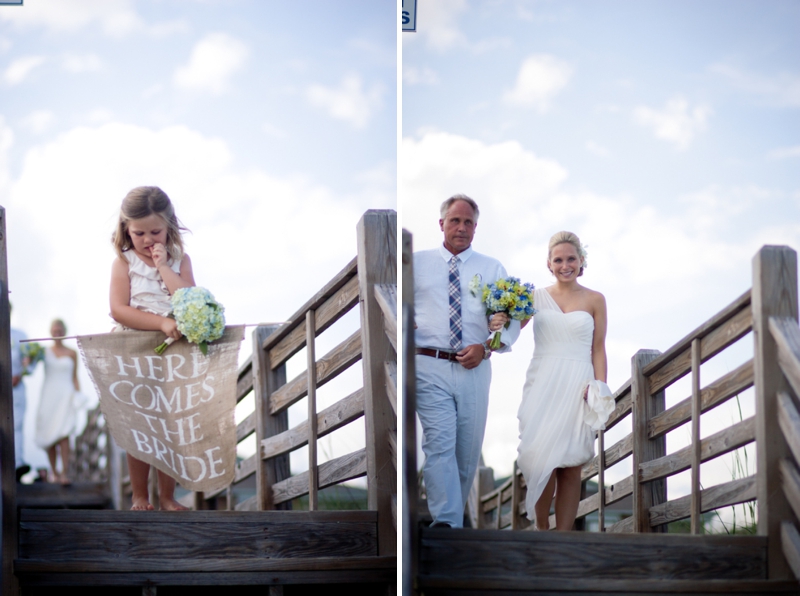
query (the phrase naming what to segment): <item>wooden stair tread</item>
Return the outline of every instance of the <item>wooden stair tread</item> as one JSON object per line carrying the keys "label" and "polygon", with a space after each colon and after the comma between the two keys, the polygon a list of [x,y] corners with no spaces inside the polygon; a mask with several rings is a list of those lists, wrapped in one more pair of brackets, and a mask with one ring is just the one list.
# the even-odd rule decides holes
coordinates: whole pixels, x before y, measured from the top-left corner
{"label": "wooden stair tread", "polygon": [[112,507],[112,500],[106,483],[94,482],[77,482],[66,486],[50,483],[17,484],[17,508],[39,508],[62,509],[76,508],[81,509],[106,509]]}
{"label": "wooden stair tread", "polygon": [[636,582],[644,580],[702,580],[724,578],[737,581],[766,579],[766,538],[761,536],[698,536],[667,534],[609,534],[574,532],[516,532],[483,530],[429,529],[421,529],[420,582],[425,577],[454,578],[493,582],[498,578],[516,577],[524,583],[549,578],[559,582],[572,581],[576,578],[598,582],[630,580]]}
{"label": "wooden stair tread", "polygon": [[463,596],[483,594],[505,594],[519,596],[526,594],[623,594],[644,596],[651,594],[679,594],[686,596],[693,594],[755,594],[776,593],[797,594],[800,587],[796,581],[773,580],[667,580],[645,579],[583,579],[576,573],[572,579],[556,578],[523,578],[511,576],[479,580],[472,578],[461,578],[420,575],[418,585],[428,595],[442,596],[452,594]]}

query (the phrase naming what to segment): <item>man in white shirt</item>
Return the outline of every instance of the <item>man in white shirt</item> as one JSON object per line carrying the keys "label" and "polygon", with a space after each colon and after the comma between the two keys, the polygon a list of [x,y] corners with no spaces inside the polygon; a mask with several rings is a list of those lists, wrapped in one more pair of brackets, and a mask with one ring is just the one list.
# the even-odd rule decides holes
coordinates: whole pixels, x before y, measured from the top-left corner
{"label": "man in white shirt", "polygon": [[[488,320],[479,287],[505,277],[506,269],[495,259],[475,252],[471,246],[479,214],[476,202],[464,195],[455,195],[442,203],[439,222],[445,240],[439,248],[414,253],[415,342],[416,348],[417,412],[423,429],[424,473],[428,507],[433,519],[432,527],[462,527],[464,509],[479,461],[486,421],[491,373]],[[502,332],[500,351],[508,351],[519,335],[520,323],[513,320]]]}

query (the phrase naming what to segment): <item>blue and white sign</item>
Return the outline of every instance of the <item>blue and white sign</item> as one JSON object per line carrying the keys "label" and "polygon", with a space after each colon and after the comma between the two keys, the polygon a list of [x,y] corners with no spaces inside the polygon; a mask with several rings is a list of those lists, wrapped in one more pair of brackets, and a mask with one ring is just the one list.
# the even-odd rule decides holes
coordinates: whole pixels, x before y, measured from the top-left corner
{"label": "blue and white sign", "polygon": [[401,18],[402,22],[402,31],[416,31],[416,10],[417,0],[402,0]]}
{"label": "blue and white sign", "polygon": [[0,0],[0,5],[23,5],[23,0]]}

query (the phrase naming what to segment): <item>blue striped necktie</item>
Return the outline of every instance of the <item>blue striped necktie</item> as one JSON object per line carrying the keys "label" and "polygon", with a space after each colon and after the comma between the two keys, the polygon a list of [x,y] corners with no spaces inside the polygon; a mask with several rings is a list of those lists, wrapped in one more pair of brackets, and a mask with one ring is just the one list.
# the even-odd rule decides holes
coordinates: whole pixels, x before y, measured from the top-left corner
{"label": "blue striped necktie", "polygon": [[455,255],[450,259],[449,278],[449,291],[450,343],[450,347],[456,351],[460,350],[462,345],[462,328],[461,305],[461,289],[458,266],[459,258]]}

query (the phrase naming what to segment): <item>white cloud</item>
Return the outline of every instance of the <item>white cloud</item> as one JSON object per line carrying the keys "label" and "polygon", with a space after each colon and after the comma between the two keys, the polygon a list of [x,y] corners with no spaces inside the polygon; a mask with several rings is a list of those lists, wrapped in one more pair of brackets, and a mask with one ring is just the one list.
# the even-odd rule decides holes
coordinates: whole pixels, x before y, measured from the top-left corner
{"label": "white cloud", "polygon": [[103,63],[100,57],[94,54],[68,54],[62,57],[62,67],[69,72],[78,73],[88,72],[101,70]]}
{"label": "white cloud", "polygon": [[656,138],[666,141],[674,145],[679,150],[687,149],[697,134],[706,130],[708,119],[713,112],[708,105],[699,105],[691,108],[688,101],[680,97],[675,97],[667,102],[664,108],[660,110],[644,106],[635,107],[633,114],[633,118],[636,123],[651,129]]}
{"label": "white cloud", "polygon": [[767,155],[768,159],[774,160],[778,160],[790,158],[796,158],[800,157],[800,145],[796,145],[794,146],[777,148],[771,151]]}
{"label": "white cloud", "polygon": [[235,72],[242,69],[248,55],[248,50],[244,43],[224,33],[212,33],[203,38],[194,46],[188,64],[177,69],[173,78],[175,85],[181,88],[204,91],[209,91],[215,94],[219,94],[227,90],[229,84],[229,80]]}
{"label": "white cloud", "polygon": [[438,0],[434,2],[429,2],[424,7],[424,16],[418,12],[417,19],[424,18],[425,27],[418,26],[417,33],[403,35],[404,40],[412,43],[417,39],[424,39],[428,47],[438,51],[444,51],[467,44],[466,36],[459,28],[457,22],[460,15],[468,9],[467,0]]}
{"label": "white cloud", "polygon": [[55,119],[55,116],[51,110],[38,110],[31,113],[21,121],[21,125],[26,128],[39,135],[48,129]]}
{"label": "white cloud", "polygon": [[0,199],[2,199],[2,204],[6,204],[6,195],[7,185],[9,178],[9,158],[10,152],[14,139],[13,131],[5,122],[5,118],[0,113]]}
{"label": "white cloud", "polygon": [[4,74],[4,79],[7,84],[12,85],[17,85],[26,79],[32,71],[43,64],[47,60],[41,56],[26,56],[15,60],[8,66]]}
{"label": "white cloud", "polygon": [[419,68],[408,65],[403,65],[403,83],[410,85],[434,85],[439,83],[439,79],[438,75],[433,69],[426,67]]}
{"label": "white cloud", "polygon": [[610,151],[605,147],[599,144],[592,140],[587,140],[585,144],[585,148],[591,153],[600,157],[606,158],[610,156]]}
{"label": "white cloud", "polygon": [[357,128],[364,128],[374,112],[381,107],[384,90],[380,84],[374,84],[368,90],[363,88],[363,82],[358,74],[349,74],[343,78],[338,88],[332,88],[317,84],[311,85],[307,88],[306,96],[311,105],[324,109],[334,118],[348,122]]}
{"label": "white cloud", "polygon": [[748,72],[730,65],[718,63],[710,67],[711,72],[718,74],[730,81],[733,86],[747,93],[764,98],[768,104],[783,107],[800,107],[800,75],[794,73],[784,72],[772,75]]}
{"label": "white cloud", "polygon": [[104,33],[116,36],[127,34],[143,26],[142,22],[134,10],[130,0],[74,0],[67,2],[60,0],[40,0],[26,3],[23,10],[0,10],[0,19],[24,28],[42,27],[55,31],[72,31],[89,26],[99,26]]}
{"label": "white cloud", "polygon": [[543,113],[550,107],[552,100],[568,83],[572,74],[572,69],[566,62],[551,55],[540,54],[530,56],[523,61],[514,88],[506,92],[503,98],[507,104],[533,108]]}

